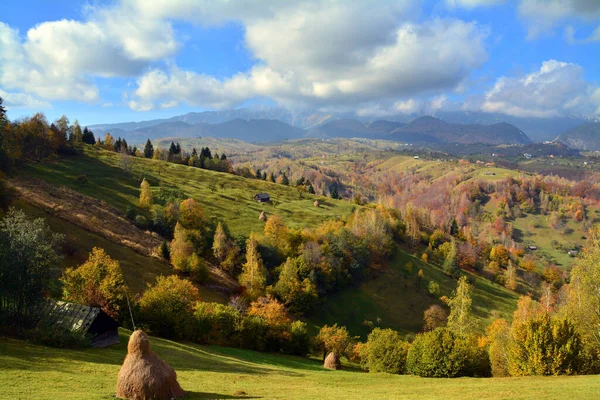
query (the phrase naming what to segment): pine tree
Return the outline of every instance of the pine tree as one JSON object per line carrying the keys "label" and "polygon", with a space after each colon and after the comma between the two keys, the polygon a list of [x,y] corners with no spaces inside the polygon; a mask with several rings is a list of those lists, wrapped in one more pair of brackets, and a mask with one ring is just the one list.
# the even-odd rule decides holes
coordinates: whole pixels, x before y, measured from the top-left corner
{"label": "pine tree", "polygon": [[86,144],[94,145],[96,142],[93,132],[88,129],[88,127],[85,127],[83,131],[83,142]]}
{"label": "pine tree", "polygon": [[151,190],[150,185],[146,179],[143,179],[142,183],[141,184],[140,203],[140,207],[147,209],[150,209],[153,203],[152,193]]}
{"label": "pine tree", "polygon": [[450,308],[450,312],[447,325],[449,329],[460,335],[465,335],[471,333],[474,327],[474,323],[472,311],[472,296],[471,298],[472,286],[467,281],[467,277],[465,275],[459,279],[457,288],[452,298],[448,301],[448,305]]}
{"label": "pine tree", "polygon": [[289,180],[286,174],[284,173],[283,172],[282,179],[282,184],[288,186],[289,184]]}
{"label": "pine tree", "polygon": [[154,154],[154,148],[152,143],[149,138],[148,138],[144,148],[144,157],[147,158],[153,158]]}
{"label": "pine tree", "polygon": [[246,258],[246,262],[243,266],[242,272],[239,277],[240,284],[246,287],[248,294],[255,299],[264,294],[266,282],[266,270],[263,265],[262,259],[258,250],[258,244],[255,233],[252,233],[247,241]]}
{"label": "pine tree", "polygon": [[262,176],[262,180],[266,181],[267,179],[267,173],[265,172],[263,172]]}
{"label": "pine tree", "polygon": [[261,179],[262,178],[262,174],[260,169],[257,169],[255,175],[257,179]]}
{"label": "pine tree", "polygon": [[313,187],[311,182],[307,180],[308,184],[308,188],[307,190],[309,194],[315,194],[315,191]]}

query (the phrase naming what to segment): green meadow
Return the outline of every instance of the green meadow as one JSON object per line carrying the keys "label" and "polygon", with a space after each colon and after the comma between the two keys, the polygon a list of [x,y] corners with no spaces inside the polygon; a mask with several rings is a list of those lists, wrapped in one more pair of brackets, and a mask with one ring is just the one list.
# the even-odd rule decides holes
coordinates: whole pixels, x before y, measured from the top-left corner
{"label": "green meadow", "polygon": [[[597,399],[600,388],[600,376],[570,376],[548,377],[435,379],[377,373],[366,373],[353,366],[341,371],[324,370],[318,360],[235,349],[175,342],[151,337],[151,348],[177,371],[179,383],[187,393],[185,399],[231,399],[238,398],[271,399],[422,399],[498,400],[503,399]],[[50,348],[12,339],[0,338],[0,399],[44,399],[79,400],[114,399],[117,375],[125,356],[129,331],[120,330],[121,344],[103,349],[70,350]]]}

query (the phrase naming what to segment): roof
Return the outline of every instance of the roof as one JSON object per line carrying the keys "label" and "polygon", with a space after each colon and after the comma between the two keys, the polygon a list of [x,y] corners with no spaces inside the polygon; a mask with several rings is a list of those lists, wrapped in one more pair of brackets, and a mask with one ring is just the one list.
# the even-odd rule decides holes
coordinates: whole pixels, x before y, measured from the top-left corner
{"label": "roof", "polygon": [[268,193],[260,193],[256,195],[255,194],[255,198],[262,198],[262,199],[266,198],[270,198],[270,197]]}
{"label": "roof", "polygon": [[101,310],[101,309],[78,304],[61,301],[57,301],[49,299],[44,307],[40,311],[40,318],[37,325],[43,324],[57,328],[61,328],[86,334],[96,319],[100,316],[104,320],[110,318],[107,328],[112,328],[112,324],[115,328],[119,325]]}

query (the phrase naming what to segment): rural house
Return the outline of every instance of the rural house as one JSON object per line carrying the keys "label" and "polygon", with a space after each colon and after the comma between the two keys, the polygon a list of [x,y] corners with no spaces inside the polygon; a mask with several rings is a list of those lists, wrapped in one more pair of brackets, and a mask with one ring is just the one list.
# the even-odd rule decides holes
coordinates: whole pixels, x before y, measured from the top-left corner
{"label": "rural house", "polygon": [[270,197],[269,194],[265,193],[259,193],[254,196],[254,200],[258,201],[259,202],[268,202],[270,201]]}

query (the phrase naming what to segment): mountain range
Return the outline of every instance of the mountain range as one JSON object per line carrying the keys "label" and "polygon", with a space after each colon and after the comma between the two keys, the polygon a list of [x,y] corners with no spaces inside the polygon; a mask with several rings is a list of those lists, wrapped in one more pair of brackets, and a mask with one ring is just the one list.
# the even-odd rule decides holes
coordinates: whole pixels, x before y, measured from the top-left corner
{"label": "mountain range", "polygon": [[[323,125],[337,121],[343,121],[336,126],[342,136],[357,136],[350,131],[365,131],[357,122],[362,123],[370,133],[384,135],[423,116],[418,114],[399,114],[376,118],[364,116],[349,112],[343,113],[316,111],[294,112],[286,109],[273,107],[263,108],[244,108],[216,111],[193,112],[164,119],[157,119],[145,121],[110,124],[97,124],[89,127],[95,132],[102,134],[109,132],[114,136],[129,137],[132,132],[161,125],[161,131],[171,132],[170,136],[178,136],[179,130],[184,131],[186,135],[198,136],[202,134],[201,126],[210,129],[202,124],[214,126],[238,119],[246,121],[259,120],[273,120],[282,122],[293,127],[308,131],[318,128],[313,134],[318,137],[323,135]],[[552,140],[567,130],[592,121],[581,117],[531,118],[510,116],[502,114],[465,111],[438,111],[434,117],[452,124],[469,125],[492,125],[504,122],[515,126],[535,142]],[[187,125],[173,124],[180,122],[195,126],[192,133]],[[217,129],[220,136],[223,130]],[[254,135],[256,141],[261,140]],[[349,127],[355,125],[354,129]]]}
{"label": "mountain range", "polygon": [[150,126],[148,122],[120,124],[89,127],[98,135],[102,136],[109,131],[112,136],[125,138],[130,143],[141,144],[148,139],[152,140],[171,137],[188,138],[207,137],[236,139],[248,142],[269,142],[309,137],[316,138],[360,138],[393,140],[409,143],[448,143],[471,144],[475,143],[494,144],[526,144],[532,142],[525,133],[509,123],[499,123],[491,125],[450,123],[430,116],[422,116],[406,124],[401,122],[381,120],[366,124],[358,120],[348,119],[326,120],[322,123],[307,129],[300,128],[275,119],[253,119],[247,120],[238,118],[218,123],[205,123],[206,118],[192,118],[188,117],[185,121],[170,119]]}

